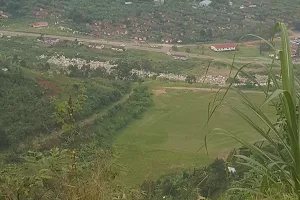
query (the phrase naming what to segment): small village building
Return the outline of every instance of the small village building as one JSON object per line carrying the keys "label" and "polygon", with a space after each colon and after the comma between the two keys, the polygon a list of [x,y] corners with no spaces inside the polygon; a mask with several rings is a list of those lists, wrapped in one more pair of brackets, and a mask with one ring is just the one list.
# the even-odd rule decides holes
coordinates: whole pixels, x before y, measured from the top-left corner
{"label": "small village building", "polygon": [[172,43],[173,41],[173,39],[167,38],[165,38],[165,37],[160,40],[164,43]]}
{"label": "small village building", "polygon": [[53,45],[57,44],[60,40],[57,38],[45,37],[44,36],[42,40],[37,39],[39,40],[37,41],[41,41],[39,42],[49,45]]}
{"label": "small village building", "polygon": [[199,5],[200,7],[204,7],[208,6],[213,2],[210,0],[204,0],[200,2]]}
{"label": "small village building", "polygon": [[6,12],[0,11],[0,18],[8,18],[8,13]]}
{"label": "small village building", "polygon": [[30,26],[34,28],[47,27],[49,25],[48,22],[35,22],[37,23],[33,23],[28,26]]}
{"label": "small village building", "polygon": [[102,44],[94,43],[90,43],[89,42],[88,47],[98,49],[103,49],[105,46]]}
{"label": "small village building", "polygon": [[232,51],[236,49],[236,44],[232,43],[225,43],[223,44],[216,44],[211,46],[211,49],[216,52]]}
{"label": "small village building", "polygon": [[172,54],[172,57],[176,60],[188,60],[188,57],[186,55],[180,54]]}
{"label": "small village building", "polygon": [[113,46],[112,45],[111,50],[122,52],[123,52],[127,50],[125,46]]}

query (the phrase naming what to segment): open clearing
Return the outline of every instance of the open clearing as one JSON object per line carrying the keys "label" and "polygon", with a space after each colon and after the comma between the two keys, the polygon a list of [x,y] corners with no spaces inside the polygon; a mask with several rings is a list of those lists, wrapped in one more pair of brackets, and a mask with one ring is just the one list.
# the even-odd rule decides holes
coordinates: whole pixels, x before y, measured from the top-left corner
{"label": "open clearing", "polygon": [[[214,137],[208,146],[209,152],[209,159],[206,155],[206,152],[204,148],[197,152],[197,151],[204,143],[204,137],[208,132],[214,128],[223,128],[231,132],[239,135],[243,138],[252,141],[260,138],[251,127],[241,120],[242,119],[227,106],[221,107],[215,114],[211,122],[207,128],[203,129],[207,119],[208,105],[213,99],[216,94],[215,91],[198,91],[163,88],[152,88],[155,89],[153,97],[155,105],[147,111],[142,119],[135,121],[117,135],[115,146],[117,150],[121,155],[118,159],[118,163],[125,167],[120,176],[123,183],[130,187],[142,183],[143,180],[157,178],[164,174],[180,168],[189,168],[198,167],[207,164],[217,157],[223,158],[235,147],[239,146],[236,142],[228,137],[219,135]],[[231,92],[225,100],[235,106],[248,112],[238,101],[231,98],[237,95]],[[261,93],[256,92],[252,93],[246,93],[258,104],[262,104],[264,96]],[[266,113],[272,113],[271,108],[266,107]]]}

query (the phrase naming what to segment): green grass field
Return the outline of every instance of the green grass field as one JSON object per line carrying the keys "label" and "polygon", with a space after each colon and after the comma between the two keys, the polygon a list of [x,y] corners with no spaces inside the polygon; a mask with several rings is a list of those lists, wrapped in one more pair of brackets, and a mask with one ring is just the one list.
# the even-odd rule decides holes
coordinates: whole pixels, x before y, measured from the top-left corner
{"label": "green grass field", "polygon": [[[228,107],[223,107],[218,110],[207,128],[203,129],[207,119],[207,115],[208,105],[215,95],[215,92],[195,92],[184,90],[174,90],[172,89],[163,94],[153,96],[155,104],[149,111],[147,111],[142,119],[135,121],[122,131],[119,134],[116,139],[115,146],[120,155],[117,162],[125,168],[119,179],[128,186],[134,186],[141,183],[143,180],[157,178],[165,173],[169,173],[177,169],[184,169],[198,167],[207,164],[217,157],[224,157],[235,147],[239,146],[235,141],[227,137],[218,135],[209,144],[209,159],[204,148],[197,152],[197,151],[204,143],[204,136],[213,128],[223,128],[239,135],[249,141],[254,141],[260,137]],[[263,103],[263,95],[257,92],[249,94],[258,104]],[[232,101],[233,105],[242,108],[242,104],[236,101],[228,97],[235,97],[235,94],[231,94],[227,97],[227,101]],[[266,113],[273,113],[268,107]]]}

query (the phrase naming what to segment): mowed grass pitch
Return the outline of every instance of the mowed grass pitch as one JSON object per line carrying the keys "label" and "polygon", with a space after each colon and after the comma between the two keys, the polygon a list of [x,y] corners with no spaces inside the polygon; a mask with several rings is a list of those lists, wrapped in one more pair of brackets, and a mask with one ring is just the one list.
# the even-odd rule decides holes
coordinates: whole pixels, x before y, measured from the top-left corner
{"label": "mowed grass pitch", "polygon": [[[165,93],[158,95],[153,95],[155,105],[146,112],[143,118],[132,123],[117,135],[115,146],[120,155],[117,162],[124,167],[119,178],[122,182],[128,186],[135,186],[142,183],[145,180],[157,178],[162,175],[180,169],[184,169],[203,166],[209,163],[216,157],[223,158],[235,147],[240,146],[237,142],[228,137],[217,135],[208,143],[209,157],[208,157],[204,148],[197,152],[204,143],[204,138],[207,133],[214,128],[223,128],[231,132],[239,135],[243,138],[252,141],[259,139],[258,134],[227,106],[221,107],[215,114],[208,127],[203,129],[207,120],[208,105],[217,93],[213,92],[178,90],[168,89]],[[262,93],[247,93],[259,105],[263,102],[264,98]],[[230,93],[226,100],[236,106],[247,111],[238,100],[235,100],[229,97],[236,97],[236,94]],[[266,113],[272,114],[272,109],[266,106]]]}

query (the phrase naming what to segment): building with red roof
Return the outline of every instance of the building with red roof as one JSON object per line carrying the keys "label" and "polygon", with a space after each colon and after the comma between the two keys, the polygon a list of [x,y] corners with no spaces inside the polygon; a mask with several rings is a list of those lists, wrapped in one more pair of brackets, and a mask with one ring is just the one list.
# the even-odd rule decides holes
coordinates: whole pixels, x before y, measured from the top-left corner
{"label": "building with red roof", "polygon": [[31,27],[36,28],[43,27],[47,27],[48,26],[48,22],[38,22],[30,24]]}
{"label": "building with red roof", "polygon": [[218,52],[231,51],[235,50],[236,48],[236,44],[232,43],[225,43],[223,44],[217,44],[211,45],[211,49],[214,51]]}

